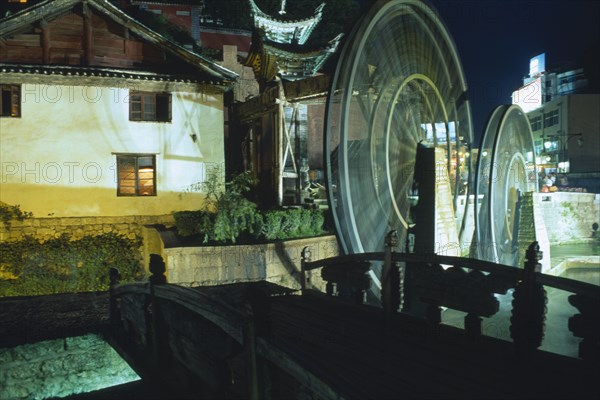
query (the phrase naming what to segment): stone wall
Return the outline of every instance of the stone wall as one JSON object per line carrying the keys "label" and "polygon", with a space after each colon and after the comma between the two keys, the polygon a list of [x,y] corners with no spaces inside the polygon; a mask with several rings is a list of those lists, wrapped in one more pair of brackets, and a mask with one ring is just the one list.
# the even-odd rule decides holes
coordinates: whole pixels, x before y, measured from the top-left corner
{"label": "stone wall", "polygon": [[95,334],[45,341],[32,344],[0,349],[0,398],[5,400],[36,399],[67,396],[76,393],[82,393],[102,389],[106,387],[138,380],[138,376],[116,352],[112,347]]}
{"label": "stone wall", "polygon": [[[184,247],[166,248],[162,249],[167,268],[167,278],[170,283],[175,283],[187,286],[200,286],[264,280],[296,289],[300,289],[300,269],[301,253],[304,247],[308,246],[311,250],[311,259],[316,260],[338,255],[337,241],[334,235],[319,237],[256,245],[218,246]],[[319,271],[315,271],[312,275],[313,284],[324,291],[324,283],[321,278]]]}
{"label": "stone wall", "polygon": [[534,203],[541,211],[546,227],[550,244],[553,245],[564,243],[573,243],[591,241],[593,232],[592,225],[600,222],[600,194],[568,192],[557,192],[553,193],[538,193],[534,194]]}
{"label": "stone wall", "polygon": [[155,224],[173,225],[174,221],[172,215],[164,215],[160,216],[130,216],[108,217],[72,217],[50,218],[30,218],[23,221],[11,221],[11,226],[9,230],[0,223],[0,241],[17,241],[21,239],[26,235],[30,235],[39,240],[44,241],[58,237],[63,234],[67,234],[71,235],[72,239],[79,239],[85,236],[93,236],[104,233],[113,233],[125,236],[132,239],[138,236],[142,236],[142,229],[144,225]]}
{"label": "stone wall", "polygon": [[542,266],[542,272],[545,273],[551,269],[550,246],[547,230],[544,219],[542,215],[540,207],[534,207],[534,198],[535,194],[531,192],[525,192],[521,200],[521,208],[519,220],[518,251],[516,265],[520,267],[524,266],[526,259],[526,251],[532,242],[537,241],[542,253],[542,258],[540,262]]}

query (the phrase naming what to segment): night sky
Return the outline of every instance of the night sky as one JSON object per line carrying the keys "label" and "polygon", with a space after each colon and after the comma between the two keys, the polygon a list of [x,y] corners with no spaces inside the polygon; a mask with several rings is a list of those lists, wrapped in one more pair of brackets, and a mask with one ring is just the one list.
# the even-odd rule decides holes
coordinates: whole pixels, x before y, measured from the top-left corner
{"label": "night sky", "polygon": [[[482,135],[488,116],[497,105],[510,104],[512,91],[522,84],[522,78],[529,73],[529,59],[538,54],[546,52],[546,69],[585,66],[588,77],[595,79],[600,68],[599,56],[600,28],[600,0],[572,0],[568,1],[542,0],[527,1],[507,0],[430,0],[442,17],[455,41],[466,75],[472,108],[476,139]],[[475,140],[474,146],[479,147],[479,139]]]}

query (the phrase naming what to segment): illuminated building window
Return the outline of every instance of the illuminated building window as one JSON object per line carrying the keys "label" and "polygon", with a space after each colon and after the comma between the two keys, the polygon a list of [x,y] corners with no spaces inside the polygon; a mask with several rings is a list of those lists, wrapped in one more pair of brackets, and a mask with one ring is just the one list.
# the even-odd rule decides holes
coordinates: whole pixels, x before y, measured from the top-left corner
{"label": "illuminated building window", "polygon": [[545,128],[553,126],[558,124],[559,122],[559,114],[558,110],[554,110],[550,112],[545,114],[544,115],[544,126]]}
{"label": "illuminated building window", "polygon": [[137,92],[132,91],[129,98],[130,110],[130,121],[144,121],[167,122],[171,122],[171,94],[167,93]]}
{"label": "illuminated building window", "polygon": [[537,116],[532,118],[531,118],[530,122],[532,131],[537,131],[541,129],[542,127],[542,118],[541,116]]}
{"label": "illuminated building window", "polygon": [[117,171],[118,181],[117,196],[155,196],[156,192],[155,155],[117,155]]}
{"label": "illuminated building window", "polygon": [[21,117],[21,109],[20,105],[21,101],[21,89],[20,85],[8,85],[4,84],[0,85],[1,89],[0,104],[0,116],[5,117]]}

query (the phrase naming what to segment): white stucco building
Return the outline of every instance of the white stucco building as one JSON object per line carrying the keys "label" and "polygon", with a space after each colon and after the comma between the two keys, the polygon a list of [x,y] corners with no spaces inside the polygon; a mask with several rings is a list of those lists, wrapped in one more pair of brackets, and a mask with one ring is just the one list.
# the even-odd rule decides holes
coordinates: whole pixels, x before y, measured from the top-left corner
{"label": "white stucco building", "polygon": [[0,140],[1,174],[0,201],[32,211],[37,218],[52,217],[156,216],[170,214],[174,211],[200,208],[203,196],[199,188],[209,167],[224,164],[224,95],[238,75],[179,46],[134,20],[105,0],[48,0],[0,21],[0,72],[1,95]]}

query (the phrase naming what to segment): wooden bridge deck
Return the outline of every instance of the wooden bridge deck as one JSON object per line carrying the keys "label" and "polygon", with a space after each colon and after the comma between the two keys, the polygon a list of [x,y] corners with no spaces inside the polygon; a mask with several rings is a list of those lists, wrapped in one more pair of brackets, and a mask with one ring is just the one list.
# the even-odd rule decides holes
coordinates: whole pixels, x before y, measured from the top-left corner
{"label": "wooden bridge deck", "polygon": [[[399,285],[410,307],[421,307],[410,294],[426,302],[426,316],[395,312],[399,303],[389,306],[385,283],[382,292],[382,306],[364,305],[365,257],[385,257],[380,254],[366,254],[350,258],[338,259],[303,265],[303,282],[309,282],[307,271],[322,265],[322,276],[328,279],[328,295],[305,286],[300,292],[265,282],[246,283],[209,287],[187,288],[167,284],[115,285],[111,291],[111,319],[116,347],[135,366],[150,367],[151,373],[146,376],[184,390],[176,397],[275,399],[302,398],[335,399],[463,398],[597,398],[600,394],[597,378],[600,374],[597,308],[600,289],[592,285],[540,274],[536,262],[527,263],[524,270],[466,259],[430,256],[407,272],[413,286]],[[568,301],[580,311],[567,320],[574,337],[584,338],[579,347],[581,359],[539,350],[547,311],[544,285],[574,293]],[[504,293],[514,287],[510,325],[512,341],[486,336],[481,333],[481,317],[493,316],[498,310],[494,293]],[[439,314],[442,304],[466,312],[465,329],[441,324]],[[398,262],[412,262],[411,255],[386,253],[382,277]],[[439,264],[449,264],[454,266],[445,270]]]}
{"label": "wooden bridge deck", "polygon": [[[316,292],[309,292],[303,296],[272,297],[270,315],[273,326],[269,338],[280,342],[288,355],[323,380],[344,398],[367,399],[400,398],[501,398],[537,397],[566,398],[588,393],[592,379],[591,371],[578,360],[540,351],[527,362],[516,356],[512,343],[488,337],[468,337],[463,330],[444,325],[432,326],[424,320],[400,314],[393,318],[388,329],[384,330],[381,309],[351,304]],[[600,389],[596,388],[594,393],[599,394]]]}

